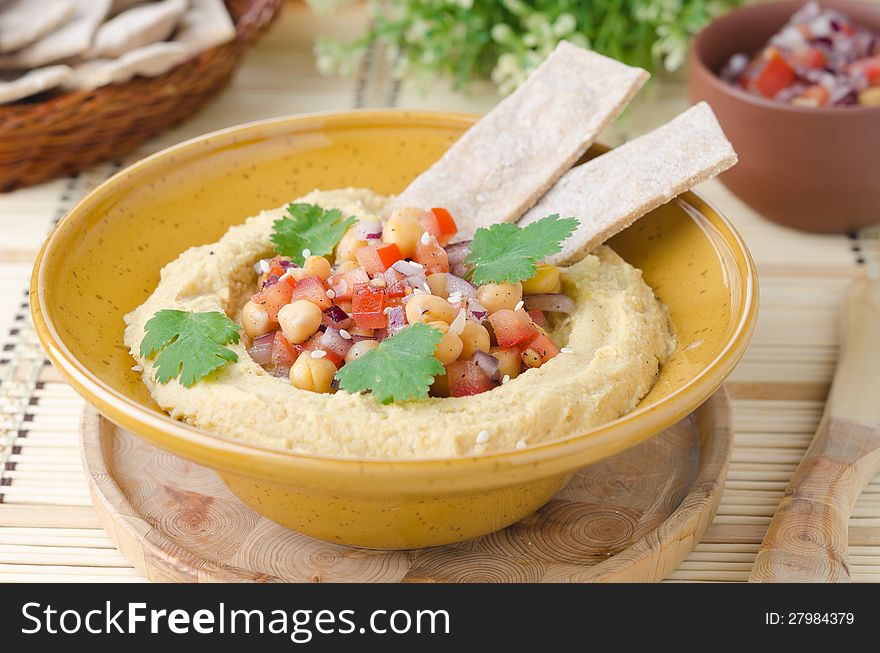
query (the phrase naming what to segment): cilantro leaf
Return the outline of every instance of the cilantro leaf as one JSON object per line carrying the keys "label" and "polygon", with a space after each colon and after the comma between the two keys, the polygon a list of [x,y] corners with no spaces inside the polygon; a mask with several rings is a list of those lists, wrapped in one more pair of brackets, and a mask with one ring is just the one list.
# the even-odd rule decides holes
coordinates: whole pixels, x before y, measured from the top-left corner
{"label": "cilantro leaf", "polygon": [[522,228],[515,224],[507,223],[495,224],[488,228],[477,229],[471,244],[471,252],[466,261],[472,268],[472,282],[476,285],[491,283],[514,283],[531,278],[535,275],[538,261],[561,250],[563,242],[572,234],[579,224],[578,220],[574,218],[561,219],[557,213],[541,219]]}
{"label": "cilantro leaf", "polygon": [[302,251],[309,250],[311,255],[324,256],[331,253],[349,227],[358,221],[353,215],[343,219],[343,213],[337,209],[326,210],[314,204],[292,203],[286,207],[289,215],[274,222],[271,240],[279,254],[290,257],[298,265],[302,266],[305,259]]}
{"label": "cilantro leaf", "polygon": [[444,373],[445,367],[433,356],[436,346],[442,338],[442,333],[424,323],[416,323],[403,329],[393,336],[382,341],[377,348],[343,366],[336,374],[340,387],[347,392],[356,393],[371,390],[376,400],[383,404],[399,401],[426,397],[434,376]]}
{"label": "cilantro leaf", "polygon": [[237,362],[237,355],[223,345],[239,342],[239,326],[221,312],[189,312],[171,309],[165,309],[159,311],[145,323],[146,334],[140,345],[140,356],[150,358],[158,353],[155,363],[157,381],[163,384],[179,376],[182,386],[191,387],[197,381],[230,362]]}

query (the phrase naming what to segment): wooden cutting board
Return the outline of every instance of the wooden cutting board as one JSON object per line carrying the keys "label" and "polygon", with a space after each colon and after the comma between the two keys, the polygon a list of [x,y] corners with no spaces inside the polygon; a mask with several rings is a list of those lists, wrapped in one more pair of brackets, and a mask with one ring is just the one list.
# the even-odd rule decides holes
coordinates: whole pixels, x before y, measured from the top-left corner
{"label": "wooden cutting board", "polygon": [[117,547],[140,572],[153,581],[206,582],[254,581],[259,582],[535,582],[658,581],[674,570],[700,540],[714,516],[725,481],[732,445],[731,408],[723,388],[689,417],[645,443],[576,473],[566,488],[534,515],[500,532],[455,545],[412,551],[365,550],[323,542],[288,530],[254,513],[231,494],[213,471],[163,451],[120,428],[87,406],[80,426],[83,458],[92,497],[102,524]]}

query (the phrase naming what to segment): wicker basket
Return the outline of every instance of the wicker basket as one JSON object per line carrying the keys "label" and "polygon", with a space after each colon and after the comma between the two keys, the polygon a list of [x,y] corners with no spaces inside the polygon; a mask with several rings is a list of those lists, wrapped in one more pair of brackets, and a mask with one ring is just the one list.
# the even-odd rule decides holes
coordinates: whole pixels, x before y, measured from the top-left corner
{"label": "wicker basket", "polygon": [[162,75],[154,78],[136,78],[128,82],[105,86],[94,90],[54,95],[42,101],[0,106],[0,191],[7,191],[78,172],[99,162],[120,156],[134,149],[147,139],[192,115],[229,82],[243,52],[271,23],[280,11],[282,0],[225,0],[236,27],[238,37],[232,42],[204,51]]}

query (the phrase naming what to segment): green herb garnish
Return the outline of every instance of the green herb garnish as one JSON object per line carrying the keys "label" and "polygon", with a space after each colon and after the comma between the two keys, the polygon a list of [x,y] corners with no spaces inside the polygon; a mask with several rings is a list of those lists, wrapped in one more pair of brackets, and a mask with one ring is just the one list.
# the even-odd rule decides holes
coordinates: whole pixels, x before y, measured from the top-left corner
{"label": "green herb garnish", "polygon": [[477,286],[489,283],[514,283],[535,277],[538,262],[548,256],[561,250],[563,242],[572,234],[579,224],[578,220],[574,218],[560,219],[558,213],[541,219],[522,228],[512,223],[495,224],[488,228],[477,229],[471,244],[471,252],[465,262],[472,267],[472,282]]}
{"label": "green herb garnish", "polygon": [[231,362],[237,362],[237,355],[223,345],[239,342],[239,326],[221,312],[192,312],[170,309],[165,309],[158,312],[145,323],[146,334],[140,345],[140,356],[148,359],[158,353],[155,362],[157,382],[164,383],[179,376],[181,385],[189,387],[215,370]]}
{"label": "green herb garnish", "polygon": [[288,217],[281,218],[273,223],[273,231],[270,238],[279,254],[289,257],[298,265],[302,266],[306,257],[305,252],[309,255],[320,256],[330,255],[348,228],[358,221],[353,215],[343,219],[343,213],[337,209],[324,209],[314,204],[292,203],[287,206]]}
{"label": "green herb garnish", "polygon": [[370,390],[377,401],[383,404],[426,397],[435,375],[444,374],[445,368],[433,355],[436,347],[442,338],[442,333],[424,323],[417,323],[404,328],[395,335],[382,341],[377,348],[346,364],[336,374],[340,388],[352,394]]}

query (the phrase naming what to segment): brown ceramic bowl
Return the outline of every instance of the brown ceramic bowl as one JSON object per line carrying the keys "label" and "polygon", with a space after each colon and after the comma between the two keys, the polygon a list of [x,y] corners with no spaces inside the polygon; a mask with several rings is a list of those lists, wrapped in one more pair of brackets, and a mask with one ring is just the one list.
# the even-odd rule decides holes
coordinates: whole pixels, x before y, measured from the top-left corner
{"label": "brown ceramic bowl", "polygon": [[[781,224],[819,232],[844,232],[880,222],[880,107],[805,108],[779,103],[746,93],[721,80],[717,74],[732,54],[739,52],[751,54],[759,50],[804,2],[784,1],[743,7],[715,20],[697,35],[690,52],[689,94],[692,102],[704,100],[710,103],[739,156],[739,163],[720,177],[727,187],[759,213]],[[856,22],[880,34],[880,3],[837,0],[821,0],[821,6],[846,13]]]}

